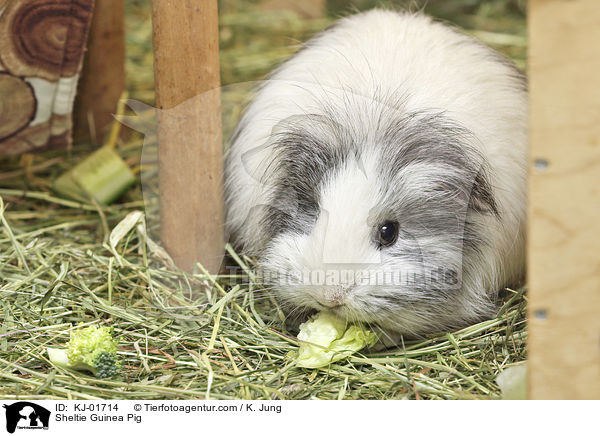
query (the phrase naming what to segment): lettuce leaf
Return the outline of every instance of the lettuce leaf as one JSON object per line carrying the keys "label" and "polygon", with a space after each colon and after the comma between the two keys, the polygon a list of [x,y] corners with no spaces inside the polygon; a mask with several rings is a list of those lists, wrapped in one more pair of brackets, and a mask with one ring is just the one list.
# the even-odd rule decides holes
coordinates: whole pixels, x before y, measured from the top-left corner
{"label": "lettuce leaf", "polygon": [[310,320],[302,324],[298,336],[300,346],[296,357],[296,366],[310,368],[318,368],[343,359],[367,346],[373,345],[378,339],[376,334],[366,329],[364,325],[348,324],[343,320],[328,312],[320,312]]}

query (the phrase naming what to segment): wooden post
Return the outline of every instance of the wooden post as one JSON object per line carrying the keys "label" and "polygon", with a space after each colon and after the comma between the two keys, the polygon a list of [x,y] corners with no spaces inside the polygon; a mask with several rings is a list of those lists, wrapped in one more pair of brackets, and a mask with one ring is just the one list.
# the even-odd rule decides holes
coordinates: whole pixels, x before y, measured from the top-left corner
{"label": "wooden post", "polygon": [[217,272],[221,263],[224,245],[223,226],[223,152],[221,127],[218,28],[217,0],[153,0],[153,18],[156,96],[159,112],[158,147],[161,232],[161,241],[176,263],[183,269],[191,270],[195,262],[199,262],[212,273]]}
{"label": "wooden post", "polygon": [[80,138],[84,136],[89,137],[94,141],[101,144],[113,121],[113,117],[119,100],[125,87],[125,52],[124,29],[124,0],[95,0],[92,22],[88,38],[87,51],[85,58],[75,106],[75,136]]}
{"label": "wooden post", "polygon": [[529,394],[531,399],[600,399],[600,43],[600,2],[596,0],[529,0],[529,50],[531,148],[530,159],[528,268],[529,296]]}

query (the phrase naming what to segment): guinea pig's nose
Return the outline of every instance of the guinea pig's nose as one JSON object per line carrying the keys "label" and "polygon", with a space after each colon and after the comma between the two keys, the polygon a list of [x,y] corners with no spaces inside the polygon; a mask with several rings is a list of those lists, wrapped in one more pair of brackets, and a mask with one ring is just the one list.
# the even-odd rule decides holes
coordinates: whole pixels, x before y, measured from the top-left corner
{"label": "guinea pig's nose", "polygon": [[339,286],[333,286],[328,288],[324,290],[320,298],[318,298],[318,302],[324,306],[328,308],[335,308],[343,305],[346,296],[352,287],[350,286],[341,285]]}
{"label": "guinea pig's nose", "polygon": [[334,308],[339,307],[343,305],[343,299],[338,297],[329,298],[327,295],[326,297],[319,300],[320,304],[328,308]]}

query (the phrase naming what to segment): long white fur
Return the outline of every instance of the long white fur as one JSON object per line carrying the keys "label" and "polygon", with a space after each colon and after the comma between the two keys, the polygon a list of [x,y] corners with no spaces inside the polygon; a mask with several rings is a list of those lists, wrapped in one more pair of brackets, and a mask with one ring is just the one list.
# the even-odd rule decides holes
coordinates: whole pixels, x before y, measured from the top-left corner
{"label": "long white fur", "polygon": [[[440,112],[470,130],[477,139],[475,145],[490,164],[490,179],[501,218],[482,216],[488,242],[481,257],[466,260],[476,263],[477,274],[464,278],[461,308],[448,308],[452,312],[438,321],[440,326],[451,323],[451,319],[473,320],[490,313],[489,301],[499,289],[520,279],[524,273],[524,238],[527,125],[527,93],[509,65],[491,54],[489,49],[452,29],[425,16],[384,10],[375,10],[342,19],[336,26],[320,35],[280,68],[264,83],[244,116],[245,126],[230,147],[226,171],[228,228],[248,253],[262,255],[262,264],[275,270],[298,269],[327,269],[332,262],[371,262],[384,269],[392,261],[373,246],[366,221],[371,210],[377,205],[376,160],[384,157],[375,154],[359,163],[348,162],[321,190],[320,216],[310,235],[280,235],[266,246],[262,239],[260,214],[247,213],[255,207],[269,203],[270,182],[263,177],[274,156],[272,147],[265,147],[281,122],[292,117],[319,111],[323,101],[342,110],[349,89],[354,96],[367,99],[374,95],[399,94],[404,95],[404,110]],[[416,334],[436,329],[436,320],[425,329],[427,314],[419,312],[419,307],[407,307],[387,319],[377,319],[368,312],[368,294],[361,295],[360,286],[350,290],[334,286],[313,288],[292,287],[279,289],[282,298],[295,304],[319,307],[318,301],[342,300],[348,308],[340,312],[347,316],[379,323],[390,330]],[[406,178],[412,189],[419,190],[428,182],[407,167]],[[370,129],[357,118],[357,128]],[[393,292],[383,287],[380,292]]]}

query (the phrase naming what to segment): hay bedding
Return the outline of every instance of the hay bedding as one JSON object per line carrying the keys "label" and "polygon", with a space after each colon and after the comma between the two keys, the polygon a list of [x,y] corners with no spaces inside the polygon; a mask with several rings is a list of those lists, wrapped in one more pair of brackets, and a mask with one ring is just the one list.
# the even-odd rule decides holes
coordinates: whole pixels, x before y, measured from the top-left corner
{"label": "hay bedding", "polygon": [[[173,268],[164,252],[153,242],[156,229],[152,219],[144,225],[143,210],[152,218],[155,203],[144,205],[139,187],[124,194],[119,203],[109,207],[60,199],[50,190],[51,182],[74,162],[90,153],[91,147],[82,144],[69,152],[49,152],[0,161],[0,398],[5,399],[140,399],[301,399],[498,398],[500,391],[494,379],[500,371],[526,359],[525,290],[506,290],[503,294],[504,304],[495,318],[449,334],[442,334],[420,341],[406,341],[400,349],[374,354],[359,354],[321,370],[297,369],[286,357],[297,348],[294,333],[287,331],[275,302],[252,279],[252,262],[229,249],[226,275],[207,277],[199,266],[194,274],[184,274]],[[221,38],[224,85],[258,78],[293,50],[288,36],[301,40],[329,23],[330,19],[302,20],[290,13],[240,12],[240,2],[226,2],[222,8]],[[120,356],[125,366],[120,380],[99,380],[50,366],[44,348],[64,345],[73,326],[94,323],[113,326],[120,341]],[[128,6],[128,63],[130,96],[151,103],[153,96],[148,8],[133,0]],[[521,14],[507,9],[500,19],[489,18],[489,5],[466,15],[472,28],[518,60],[524,60],[524,24]],[[224,130],[230,133],[247,93],[247,86],[228,86],[224,92]],[[135,133],[119,145],[118,151],[138,173],[154,169],[138,167],[143,138]],[[155,137],[144,138],[150,156]],[[503,0],[491,3],[512,7],[513,2]],[[432,7],[442,3],[431,1]]]}

